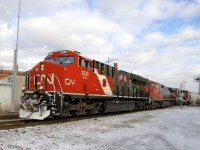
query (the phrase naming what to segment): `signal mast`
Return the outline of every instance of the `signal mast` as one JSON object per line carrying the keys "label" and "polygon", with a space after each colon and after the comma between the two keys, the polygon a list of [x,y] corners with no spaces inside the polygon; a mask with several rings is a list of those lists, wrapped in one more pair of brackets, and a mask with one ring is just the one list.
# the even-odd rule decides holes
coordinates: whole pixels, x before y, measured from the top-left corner
{"label": "signal mast", "polygon": [[200,75],[199,75],[195,77],[194,80],[195,82],[199,82],[199,94],[200,92]]}

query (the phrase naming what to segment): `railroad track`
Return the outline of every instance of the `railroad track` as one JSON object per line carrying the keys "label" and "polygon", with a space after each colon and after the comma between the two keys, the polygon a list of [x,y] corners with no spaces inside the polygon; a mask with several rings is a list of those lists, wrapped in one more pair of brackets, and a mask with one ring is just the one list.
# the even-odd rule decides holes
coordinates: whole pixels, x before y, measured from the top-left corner
{"label": "railroad track", "polygon": [[0,120],[4,120],[13,119],[18,119],[19,117],[19,115],[3,115],[5,116],[0,116]]}
{"label": "railroad track", "polygon": [[[76,121],[88,119],[93,119],[101,117],[106,117],[110,116],[121,115],[131,113],[142,112],[137,110],[136,111],[120,112],[108,113],[102,114],[98,114],[86,116],[69,117],[63,118],[56,118],[41,120],[24,120],[17,118],[19,119],[13,118],[11,116],[11,119],[3,120],[0,121],[0,130],[4,130],[20,128],[35,126],[44,125],[48,125],[62,123]],[[147,110],[142,110],[142,111],[146,111]]]}
{"label": "railroad track", "polygon": [[13,119],[1,120],[0,123],[0,130],[4,130],[20,128],[28,127],[32,126],[47,125],[62,123],[76,121],[88,119],[92,119],[101,117],[105,117],[114,115],[118,115],[123,114],[128,112],[123,112],[125,113],[114,113],[100,114],[85,116],[70,117],[62,118],[56,118],[41,120],[27,120],[17,119]]}
{"label": "railroad track", "polygon": [[46,125],[58,123],[61,121],[57,120],[45,120],[41,121],[35,120],[8,120],[0,122],[0,130],[6,130],[11,129],[22,128],[31,126]]}

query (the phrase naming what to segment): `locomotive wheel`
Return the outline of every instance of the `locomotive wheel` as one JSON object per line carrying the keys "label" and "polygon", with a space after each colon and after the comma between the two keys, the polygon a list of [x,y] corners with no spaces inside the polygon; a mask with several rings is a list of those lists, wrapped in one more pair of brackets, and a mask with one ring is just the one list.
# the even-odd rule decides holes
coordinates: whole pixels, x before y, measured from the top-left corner
{"label": "locomotive wheel", "polygon": [[91,115],[91,110],[85,110],[86,115]]}
{"label": "locomotive wheel", "polygon": [[76,117],[77,115],[77,111],[76,110],[72,110],[71,112],[70,110],[70,113],[72,117]]}

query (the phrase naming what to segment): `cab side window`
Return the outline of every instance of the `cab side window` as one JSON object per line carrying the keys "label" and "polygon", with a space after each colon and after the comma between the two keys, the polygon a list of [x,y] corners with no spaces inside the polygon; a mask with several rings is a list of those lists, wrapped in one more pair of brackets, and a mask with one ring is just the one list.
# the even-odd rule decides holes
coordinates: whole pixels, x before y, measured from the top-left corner
{"label": "cab side window", "polygon": [[85,67],[88,68],[89,64],[89,62],[87,61],[85,61]]}
{"label": "cab side window", "polygon": [[81,67],[85,68],[86,64],[85,65],[85,60],[83,58],[79,57],[79,67]]}
{"label": "cab side window", "polygon": [[81,59],[81,67],[85,68],[86,66],[85,60],[83,59]]}
{"label": "cab side window", "polygon": [[91,69],[91,62],[87,60],[85,62],[85,67],[89,69]]}
{"label": "cab side window", "polygon": [[91,62],[87,60],[86,60],[83,58],[79,57],[79,67],[91,69]]}

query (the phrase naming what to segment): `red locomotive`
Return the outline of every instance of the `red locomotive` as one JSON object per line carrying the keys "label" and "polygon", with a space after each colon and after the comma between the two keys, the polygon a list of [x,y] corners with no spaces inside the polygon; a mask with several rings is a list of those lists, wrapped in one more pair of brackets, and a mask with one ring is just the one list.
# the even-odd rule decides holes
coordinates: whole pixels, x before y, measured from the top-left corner
{"label": "red locomotive", "polygon": [[145,86],[145,89],[148,93],[149,91],[149,104],[151,108],[159,108],[163,107],[172,106],[176,104],[176,93],[177,93],[175,89],[170,88],[163,85],[155,82],[153,81],[149,81],[149,84]]}
{"label": "red locomotive", "polygon": [[[120,70],[119,71],[116,63],[114,67],[88,58],[83,56],[77,51],[66,50],[50,52],[41,63],[39,63],[30,70],[30,75],[26,77],[26,83],[23,89],[24,94],[21,99],[20,110],[20,118],[35,119],[41,120],[47,117],[79,115],[103,113],[107,112],[124,111],[132,110],[136,108],[154,108],[158,102],[161,108],[164,93],[161,92],[162,88],[158,88],[158,84],[140,76]],[[174,101],[175,97],[168,97],[168,99]],[[171,94],[171,92],[166,94]]]}

